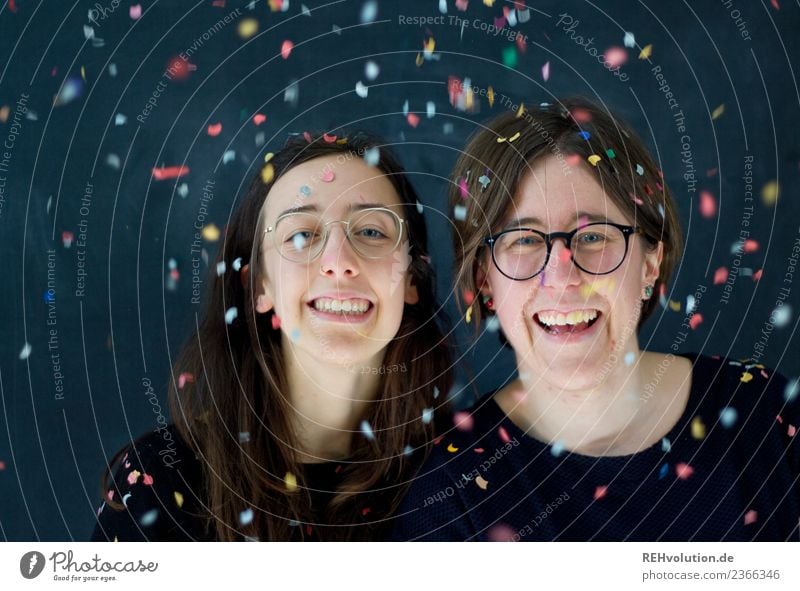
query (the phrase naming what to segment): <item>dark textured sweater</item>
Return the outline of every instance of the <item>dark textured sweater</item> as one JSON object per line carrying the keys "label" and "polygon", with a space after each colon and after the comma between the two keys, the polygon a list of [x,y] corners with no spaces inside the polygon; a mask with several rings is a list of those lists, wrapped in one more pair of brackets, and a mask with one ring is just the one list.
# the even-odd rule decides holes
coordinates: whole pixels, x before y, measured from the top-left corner
{"label": "dark textured sweater", "polygon": [[483,397],[471,411],[474,423],[468,432],[452,429],[440,438],[426,464],[421,468],[395,519],[394,540],[418,540],[629,541],[703,541],[800,540],[800,442],[795,434],[800,425],[800,401],[796,383],[757,364],[692,354],[683,355],[694,363],[691,391],[684,414],[660,442],[638,453],[625,456],[594,457],[577,454],[537,440],[518,428],[503,412],[491,396]]}

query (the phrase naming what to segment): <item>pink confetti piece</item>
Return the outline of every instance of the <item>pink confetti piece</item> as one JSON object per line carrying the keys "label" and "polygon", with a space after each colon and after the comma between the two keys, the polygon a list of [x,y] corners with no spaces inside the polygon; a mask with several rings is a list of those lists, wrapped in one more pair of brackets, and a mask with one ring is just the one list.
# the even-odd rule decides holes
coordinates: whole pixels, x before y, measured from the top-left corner
{"label": "pink confetti piece", "polygon": [[617,46],[612,46],[607,49],[604,54],[604,63],[608,65],[611,68],[616,68],[625,64],[628,58],[628,54],[625,49]]}
{"label": "pink confetti piece", "polygon": [[481,454],[485,452],[484,448],[475,448],[472,450],[476,453]]}
{"label": "pink confetti piece", "polygon": [[177,178],[187,175],[190,171],[189,166],[174,166],[170,167],[152,168],[152,176],[154,180],[165,180]]}
{"label": "pink confetti piece", "polygon": [[559,259],[561,263],[565,264],[569,262],[572,256],[572,255],[571,251],[567,248],[563,248],[565,249],[562,249],[559,255]]}
{"label": "pink confetti piece", "polygon": [[454,423],[455,427],[461,431],[467,432],[472,430],[474,425],[474,421],[473,416],[468,412],[464,411],[460,411],[454,414]]}
{"label": "pink confetti piece", "polygon": [[305,131],[303,134],[304,139],[309,143],[312,143],[312,138],[309,132]]}
{"label": "pink confetti piece", "polygon": [[69,231],[62,231],[62,243],[65,248],[70,248],[74,240],[74,234]]}
{"label": "pink confetti piece", "polygon": [[474,300],[474,293],[470,290],[464,290],[462,295],[464,303],[468,306],[471,306]]}
{"label": "pink confetti piece", "polygon": [[500,426],[498,429],[498,434],[501,440],[505,443],[510,443],[511,439],[507,431],[504,427]]}
{"label": "pink confetti piece", "polygon": [[280,318],[277,314],[273,314],[271,321],[272,326],[273,330],[277,330],[280,328],[281,324]]}
{"label": "pink confetti piece", "polygon": [[212,137],[217,137],[221,133],[222,129],[222,123],[216,123],[214,124],[210,124],[207,129],[207,134]]}
{"label": "pink confetti piece", "polygon": [[266,116],[263,114],[259,113],[253,116],[253,123],[257,126],[259,126],[266,121]]}
{"label": "pink confetti piece", "polygon": [[323,134],[323,138],[324,142],[328,143],[332,143],[336,142],[338,136],[329,134]]}
{"label": "pink confetti piece", "polygon": [[515,539],[516,533],[514,529],[503,523],[499,523],[490,528],[487,533],[487,540],[491,542],[511,542]]}
{"label": "pink confetti piece", "polygon": [[757,510],[748,510],[744,516],[744,525],[749,525],[754,523],[757,521],[758,515]]}
{"label": "pink confetti piece", "polygon": [[188,372],[183,372],[179,375],[178,382],[178,387],[182,390],[187,383],[194,383],[194,378],[192,374]]}
{"label": "pink confetti piece", "polygon": [[692,476],[695,470],[689,464],[681,462],[681,463],[676,464],[675,469],[677,477],[682,480],[685,480]]}
{"label": "pink confetti piece", "polygon": [[718,268],[715,272],[713,280],[713,285],[719,285],[724,284],[727,280],[729,272],[727,268],[723,266],[723,267]]}
{"label": "pink confetti piece", "polygon": [[753,279],[753,281],[759,281],[761,278],[763,271],[763,269],[760,269],[754,273],[752,277]]}
{"label": "pink confetti piece", "polygon": [[745,253],[751,253],[755,252],[759,250],[759,244],[756,240],[748,239],[743,243],[743,249]]}
{"label": "pink confetti piece", "polygon": [[133,470],[128,474],[127,479],[128,484],[132,485],[136,483],[138,479],[141,474],[138,470]]}
{"label": "pink confetti piece", "polygon": [[281,55],[284,60],[288,59],[292,51],[294,46],[293,42],[289,40],[285,40],[282,44],[281,49]]}
{"label": "pink confetti piece", "polygon": [[542,77],[545,82],[549,80],[550,74],[550,62],[548,61],[543,65],[541,69]]}
{"label": "pink confetti piece", "polygon": [[151,486],[152,485],[154,481],[152,476],[146,473],[143,476],[143,484],[147,486]]}
{"label": "pink confetti piece", "polygon": [[469,196],[469,192],[466,178],[462,178],[459,182],[460,195],[462,199],[467,199]]}
{"label": "pink confetti piece", "polygon": [[325,170],[321,176],[320,179],[324,182],[328,183],[331,182],[335,179],[335,175],[333,171],[331,170]]}
{"label": "pink confetti piece", "polygon": [[599,485],[601,486],[597,486],[594,492],[594,500],[599,500],[605,497],[607,493],[608,486],[606,485]]}
{"label": "pink confetti piece", "polygon": [[113,489],[109,489],[107,492],[107,498],[109,501],[113,500],[114,495],[115,491]]}
{"label": "pink confetti piece", "polygon": [[694,330],[703,322],[703,318],[702,314],[698,313],[694,313],[690,319],[689,324],[691,329]]}
{"label": "pink confetti piece", "polygon": [[713,195],[707,191],[701,191],[700,196],[700,212],[703,217],[708,218],[713,218],[717,212],[717,204]]}
{"label": "pink confetti piece", "polygon": [[417,114],[413,113],[409,113],[406,117],[408,123],[411,127],[416,128],[420,122],[420,118]]}
{"label": "pink confetti piece", "polygon": [[576,167],[580,165],[582,158],[579,154],[570,154],[565,159],[568,165],[572,167]]}
{"label": "pink confetti piece", "polygon": [[787,429],[787,433],[789,437],[793,437],[795,436],[797,431],[795,426],[790,424]]}
{"label": "pink confetti piece", "polygon": [[141,16],[142,12],[142,8],[140,4],[135,5],[131,5],[129,9],[129,15],[132,20],[138,20]]}

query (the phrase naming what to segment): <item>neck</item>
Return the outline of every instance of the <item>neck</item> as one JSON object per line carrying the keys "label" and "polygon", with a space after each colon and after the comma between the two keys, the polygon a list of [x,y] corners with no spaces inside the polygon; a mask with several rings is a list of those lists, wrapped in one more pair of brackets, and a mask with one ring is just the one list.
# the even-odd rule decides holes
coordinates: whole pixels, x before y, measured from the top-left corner
{"label": "neck", "polygon": [[[358,366],[346,366],[330,364],[312,358],[302,351],[289,347],[287,351],[287,374],[289,389],[289,403],[293,412],[291,424],[297,439],[299,461],[305,463],[315,463],[340,459],[350,455],[354,438],[359,436],[359,427],[369,405],[378,396],[381,376],[358,371]],[[382,351],[374,359],[364,362],[364,366],[379,365],[383,356]]]}
{"label": "neck", "polygon": [[639,353],[630,367],[620,360],[609,372],[600,384],[577,389],[568,389],[554,385],[524,366],[519,366],[521,378],[512,385],[504,399],[506,413],[533,437],[550,443],[559,442],[565,449],[588,455],[620,455],[634,453],[645,447],[652,440],[654,419],[662,409],[655,398],[644,395],[644,386],[648,380],[645,359]]}

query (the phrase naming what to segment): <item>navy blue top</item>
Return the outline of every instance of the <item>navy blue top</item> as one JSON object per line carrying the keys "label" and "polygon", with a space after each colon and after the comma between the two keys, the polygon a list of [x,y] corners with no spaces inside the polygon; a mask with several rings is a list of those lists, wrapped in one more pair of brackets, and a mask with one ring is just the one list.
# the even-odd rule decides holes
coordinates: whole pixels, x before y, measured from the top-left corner
{"label": "navy blue top", "polygon": [[690,353],[683,355],[694,363],[691,391],[683,416],[662,440],[646,450],[627,456],[591,457],[562,450],[531,437],[511,422],[491,396],[483,397],[471,411],[475,423],[468,433],[454,429],[440,438],[426,464],[420,470],[397,515],[393,540],[453,541],[457,540],[590,541],[699,541],[800,540],[800,443],[795,435],[800,425],[800,403],[796,383],[757,364]]}

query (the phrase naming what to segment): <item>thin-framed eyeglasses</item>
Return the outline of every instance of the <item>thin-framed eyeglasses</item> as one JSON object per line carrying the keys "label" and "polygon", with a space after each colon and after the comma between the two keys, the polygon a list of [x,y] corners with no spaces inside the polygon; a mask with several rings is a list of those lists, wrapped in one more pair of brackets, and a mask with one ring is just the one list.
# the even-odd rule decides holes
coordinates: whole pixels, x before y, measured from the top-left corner
{"label": "thin-framed eyeglasses", "polygon": [[505,276],[513,280],[524,281],[539,275],[546,267],[551,254],[553,241],[557,239],[563,239],[570,253],[571,260],[581,270],[592,275],[605,275],[613,272],[621,265],[627,254],[630,235],[645,233],[640,227],[606,222],[596,222],[583,225],[569,232],[553,232],[548,234],[532,228],[511,228],[485,238],[484,243],[490,247],[493,264]]}
{"label": "thin-framed eyeglasses", "polygon": [[320,216],[307,212],[287,212],[278,217],[274,225],[268,226],[264,233],[272,235],[272,243],[284,259],[298,263],[308,263],[316,259],[323,252],[330,234],[330,224],[343,223],[346,238],[356,253],[365,258],[372,259],[382,258],[392,253],[400,243],[405,222],[398,214],[390,209],[381,207],[373,207],[354,211],[345,220],[331,220],[324,223]]}

